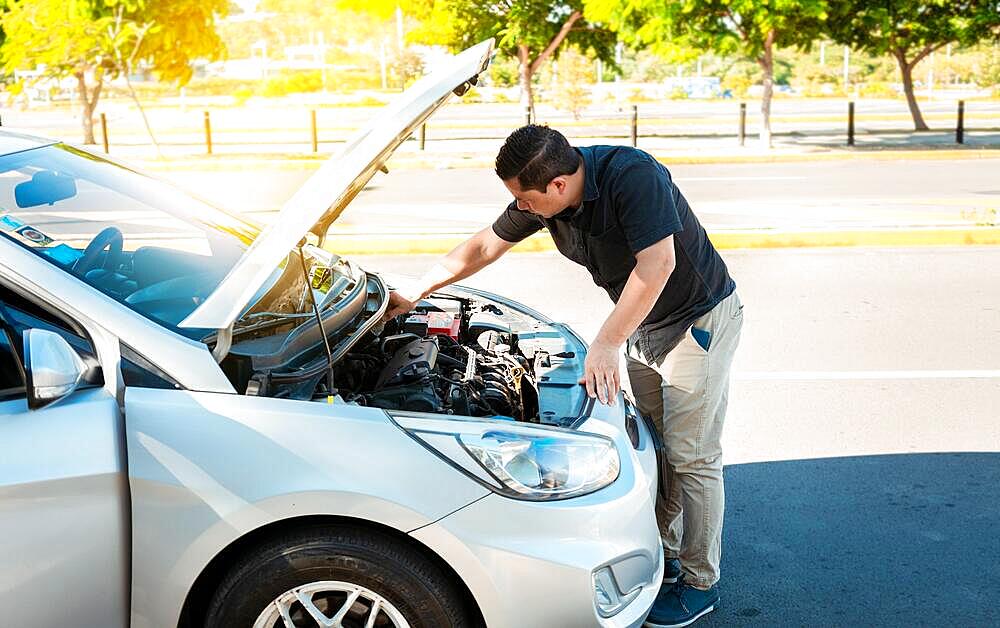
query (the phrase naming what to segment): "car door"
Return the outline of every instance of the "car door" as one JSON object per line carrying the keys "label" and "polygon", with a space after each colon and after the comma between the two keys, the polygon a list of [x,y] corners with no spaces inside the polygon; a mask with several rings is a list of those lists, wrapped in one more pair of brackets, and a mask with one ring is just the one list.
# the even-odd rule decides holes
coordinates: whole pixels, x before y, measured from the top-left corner
{"label": "car door", "polygon": [[40,328],[61,334],[86,361],[96,361],[94,350],[84,329],[0,285],[0,524],[0,624],[11,626],[74,626],[119,627],[127,625],[129,561],[128,506],[121,417],[117,400],[96,377],[59,402],[35,410],[28,409],[21,337],[27,329]]}

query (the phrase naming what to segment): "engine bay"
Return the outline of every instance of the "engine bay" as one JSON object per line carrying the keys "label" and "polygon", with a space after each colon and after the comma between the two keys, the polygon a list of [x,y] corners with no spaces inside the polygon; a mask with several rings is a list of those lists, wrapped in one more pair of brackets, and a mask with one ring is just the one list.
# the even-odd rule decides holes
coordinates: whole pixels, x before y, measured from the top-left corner
{"label": "engine bay", "polygon": [[[221,366],[238,391],[248,395],[354,404],[395,410],[561,424],[579,400],[575,356],[565,334],[553,323],[536,319],[490,300],[452,290],[432,295],[407,314],[383,321],[389,291],[380,277],[337,258],[320,273],[314,265],[310,272],[311,286],[330,349],[329,359],[311,300],[301,294],[305,286],[304,275],[291,272],[271,288],[270,296],[248,312],[234,330],[232,344]],[[548,399],[544,412],[540,407],[542,398]]]}
{"label": "engine bay", "polygon": [[335,382],[345,401],[382,408],[470,416],[500,416],[522,421],[538,421],[538,398],[533,365],[517,346],[516,335],[496,323],[482,324],[470,310],[472,304],[465,300],[453,300],[454,308],[449,307],[448,299],[434,299],[415,311],[387,323],[381,333],[346,355],[335,372]]}

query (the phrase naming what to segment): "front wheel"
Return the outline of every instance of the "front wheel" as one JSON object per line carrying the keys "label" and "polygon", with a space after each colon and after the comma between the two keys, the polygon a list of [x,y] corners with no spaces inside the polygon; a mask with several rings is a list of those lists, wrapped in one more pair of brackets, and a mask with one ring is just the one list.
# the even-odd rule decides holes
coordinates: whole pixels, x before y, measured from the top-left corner
{"label": "front wheel", "polygon": [[383,531],[334,526],[316,526],[284,535],[260,546],[237,562],[223,579],[210,603],[205,622],[206,628],[435,628],[473,626],[470,616],[452,578],[410,544]]}

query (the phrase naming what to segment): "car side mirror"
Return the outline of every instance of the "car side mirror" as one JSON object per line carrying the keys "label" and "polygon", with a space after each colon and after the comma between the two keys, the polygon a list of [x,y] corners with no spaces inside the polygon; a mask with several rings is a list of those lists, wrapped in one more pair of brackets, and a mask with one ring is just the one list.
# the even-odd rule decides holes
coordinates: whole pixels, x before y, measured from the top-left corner
{"label": "car side mirror", "polygon": [[27,329],[23,335],[23,351],[25,368],[27,401],[29,409],[39,409],[59,401],[74,392],[83,380],[89,367],[64,338],[58,334],[47,330],[37,329]]}

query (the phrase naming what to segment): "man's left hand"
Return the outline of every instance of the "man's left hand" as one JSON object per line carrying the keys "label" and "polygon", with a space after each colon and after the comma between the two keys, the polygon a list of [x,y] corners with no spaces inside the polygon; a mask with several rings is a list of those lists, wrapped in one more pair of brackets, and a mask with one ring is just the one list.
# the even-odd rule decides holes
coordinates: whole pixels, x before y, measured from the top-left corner
{"label": "man's left hand", "polygon": [[588,395],[592,398],[597,398],[606,405],[614,405],[618,393],[621,388],[619,368],[619,347],[602,341],[598,338],[590,347],[585,360],[585,373],[578,383],[586,385]]}

